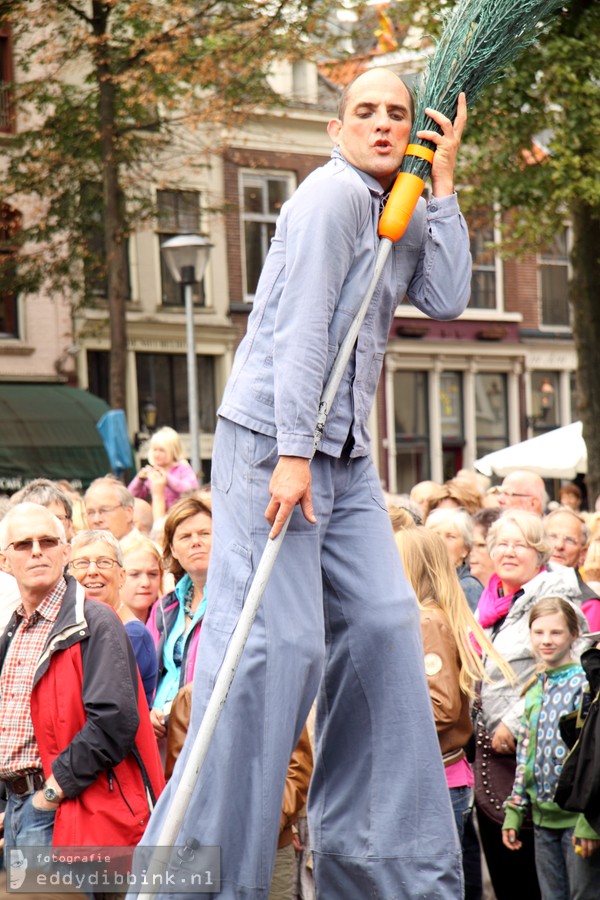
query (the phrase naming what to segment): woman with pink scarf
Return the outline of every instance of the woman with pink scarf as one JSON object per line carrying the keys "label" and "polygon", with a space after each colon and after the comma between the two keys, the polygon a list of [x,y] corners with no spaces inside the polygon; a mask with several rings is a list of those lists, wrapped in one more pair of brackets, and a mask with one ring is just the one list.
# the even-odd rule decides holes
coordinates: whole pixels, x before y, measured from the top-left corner
{"label": "woman with pink scarf", "polygon": [[[546,569],[551,551],[540,516],[520,510],[507,510],[491,527],[488,534],[488,547],[495,569],[479,600],[477,618],[497,651],[511,665],[520,682],[511,686],[492,659],[484,659],[486,671],[493,681],[481,683],[481,707],[477,721],[476,800],[481,840],[497,900],[514,900],[515,885],[531,900],[540,896],[534,862],[532,832],[524,833],[523,849],[520,854],[513,854],[502,845],[503,804],[510,792],[510,779],[514,777],[516,740],[524,704],[523,688],[537,666],[530,644],[528,618],[531,607],[543,597],[558,596],[577,602],[579,588],[574,570],[562,566],[558,572]],[[581,613],[581,633],[590,631]]]}

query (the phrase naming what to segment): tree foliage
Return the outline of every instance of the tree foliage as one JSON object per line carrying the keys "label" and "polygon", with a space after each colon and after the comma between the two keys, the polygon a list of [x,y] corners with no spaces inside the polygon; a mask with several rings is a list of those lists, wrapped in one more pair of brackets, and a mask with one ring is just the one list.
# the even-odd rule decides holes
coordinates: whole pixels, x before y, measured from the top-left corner
{"label": "tree foliage", "polygon": [[598,101],[600,86],[600,6],[590,0],[577,0],[554,17],[538,42],[523,54],[502,80],[493,85],[473,111],[469,124],[468,142],[472,152],[467,154],[461,176],[472,195],[493,192],[505,210],[515,211],[505,236],[505,247],[517,252],[538,251],[541,243],[553,236],[569,214],[572,206],[581,200],[592,206],[600,205],[600,105]]}
{"label": "tree foliage", "polygon": [[[501,252],[517,256],[540,251],[567,222],[571,223],[572,237],[570,300],[572,308],[573,335],[578,357],[578,413],[582,420],[588,451],[588,489],[592,498],[600,494],[600,270],[600,4],[595,0],[571,0],[547,23],[539,38],[469,110],[469,121],[458,176],[461,187],[461,205],[467,210],[496,200],[505,211]],[[444,23],[440,11],[453,5],[425,0],[409,0],[398,5],[405,16],[420,16],[425,31],[435,37]]]}
{"label": "tree foliage", "polygon": [[[469,119],[458,176],[461,187],[461,203],[480,205],[482,191],[499,201],[503,209],[518,211],[507,227],[505,238],[511,251],[522,253],[539,249],[541,239],[554,235],[573,201],[583,200],[592,204],[600,204],[600,102],[600,5],[594,0],[571,0],[546,23],[539,39],[506,70],[503,77],[485,91],[477,104],[469,107]],[[425,33],[435,40],[444,25],[444,13],[454,4],[420,0],[408,0],[399,4],[396,13],[420,22]],[[547,151],[535,160],[530,151],[534,140]]]}
{"label": "tree foliage", "polygon": [[[257,108],[279,103],[266,77],[274,60],[306,58],[318,51],[324,40],[326,0],[167,0],[0,0],[0,24],[10,24],[17,75],[13,100],[18,116],[17,134],[2,145],[7,164],[1,200],[11,208],[27,207],[23,230],[12,241],[21,245],[16,288],[32,291],[44,284],[85,301],[85,272],[106,277],[111,332],[111,404],[124,407],[127,273],[123,242],[142,219],[154,213],[149,188],[157,161],[177,152],[171,169],[206,164],[207,153],[218,151],[223,128],[233,128]],[[89,242],[90,229],[101,222],[104,230],[104,252],[99,255]],[[0,275],[6,290],[15,272],[8,266]]]}

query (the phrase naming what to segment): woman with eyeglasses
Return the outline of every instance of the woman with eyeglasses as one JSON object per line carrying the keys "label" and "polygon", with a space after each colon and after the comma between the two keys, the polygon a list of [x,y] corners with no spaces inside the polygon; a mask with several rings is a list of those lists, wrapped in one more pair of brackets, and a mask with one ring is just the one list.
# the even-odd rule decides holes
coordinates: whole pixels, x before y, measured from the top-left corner
{"label": "woman with eyeglasses", "polygon": [[180,499],[169,511],[164,524],[163,557],[166,569],[172,573],[176,581],[175,589],[159,600],[152,609],[147,626],[155,641],[159,665],[158,684],[151,715],[153,725],[163,751],[166,737],[170,707],[179,689],[193,679],[200,630],[206,606],[206,582],[212,539],[212,513],[209,496],[196,494]]}
{"label": "woman with eyeglasses", "polygon": [[72,552],[69,566],[70,572],[84,588],[87,599],[106,603],[113,608],[123,623],[133,648],[149,707],[151,706],[156,686],[158,665],[156,652],[152,638],[145,626],[123,602],[120,593],[126,577],[121,547],[117,539],[110,532],[103,530],[88,530],[77,533],[71,543]]}
{"label": "woman with eyeglasses", "polygon": [[[530,643],[529,612],[536,602],[548,596],[559,596],[578,603],[579,587],[574,570],[563,566],[551,571],[546,567],[552,551],[539,515],[519,509],[507,509],[490,527],[487,538],[489,553],[494,565],[494,571],[479,600],[477,618],[497,652],[510,664],[519,681],[510,685],[493,659],[484,655],[483,660],[490,681],[482,683],[477,725],[475,770],[476,780],[476,800],[480,837],[497,900],[512,900],[517,883],[523,894],[532,900],[540,896],[535,866],[531,825],[521,835],[523,846],[519,854],[512,853],[502,845],[503,804],[511,792],[516,766],[516,743],[524,706],[523,688],[534,673],[536,662]],[[590,631],[581,613],[581,632]]]}

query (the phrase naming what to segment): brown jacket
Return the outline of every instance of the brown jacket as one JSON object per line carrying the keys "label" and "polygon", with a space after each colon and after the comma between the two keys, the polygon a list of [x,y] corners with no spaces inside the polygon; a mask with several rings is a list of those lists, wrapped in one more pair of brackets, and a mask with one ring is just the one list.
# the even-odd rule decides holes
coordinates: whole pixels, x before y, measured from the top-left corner
{"label": "brown jacket", "polygon": [[460,760],[465,755],[464,750],[473,730],[469,709],[469,699],[459,688],[460,659],[452,630],[446,614],[438,607],[431,605],[421,610],[421,627],[425,657],[425,667],[438,737],[445,766]]}
{"label": "brown jacket", "polygon": [[166,756],[165,765],[165,776],[167,780],[171,777],[176,760],[180,753],[188,730],[191,715],[192,683],[190,682],[180,689],[173,700],[168,719]]}
{"label": "brown jacket", "polygon": [[289,845],[293,839],[292,826],[297,820],[306,803],[309,785],[313,768],[313,756],[307,728],[305,724],[297,745],[292,755],[289,765],[284,789],[278,846],[278,850]]}
{"label": "brown jacket", "polygon": [[[291,758],[287,773],[282,804],[278,848],[288,846],[293,840],[292,826],[305,806],[313,767],[313,756],[306,724]],[[187,733],[191,714],[192,684],[190,683],[180,689],[171,706],[168,722],[165,774],[166,778],[170,778],[177,758],[180,752]]]}

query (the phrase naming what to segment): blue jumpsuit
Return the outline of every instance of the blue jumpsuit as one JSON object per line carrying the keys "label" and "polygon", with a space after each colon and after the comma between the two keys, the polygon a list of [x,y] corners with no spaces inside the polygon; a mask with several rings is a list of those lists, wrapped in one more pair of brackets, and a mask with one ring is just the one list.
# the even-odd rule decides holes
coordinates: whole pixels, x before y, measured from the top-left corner
{"label": "blue jumpsuit", "polygon": [[[402,569],[378,477],[369,455],[367,424],[396,305],[406,295],[423,311],[442,320],[458,316],[468,302],[470,283],[469,237],[454,196],[419,204],[405,235],[392,249],[311,467],[316,526],[306,522],[299,508],[295,510],[186,815],[178,844],[189,838],[221,847],[222,900],[267,900],[287,765],[318,690],[315,766],[309,799],[309,818],[319,900],[461,898],[461,858],[426,684],[417,604]],[[255,304],[219,412],[212,471],[214,537],[208,580],[208,603],[198,651],[190,732],[172,778],[153,813],[143,844],[156,843],[270,529],[263,515],[269,500],[269,480],[280,455],[310,456],[320,394],[342,338],[365,293],[375,261],[381,187],[377,181],[347,163],[336,148],[331,161],[308,177],[284,206],[257,291]]]}

